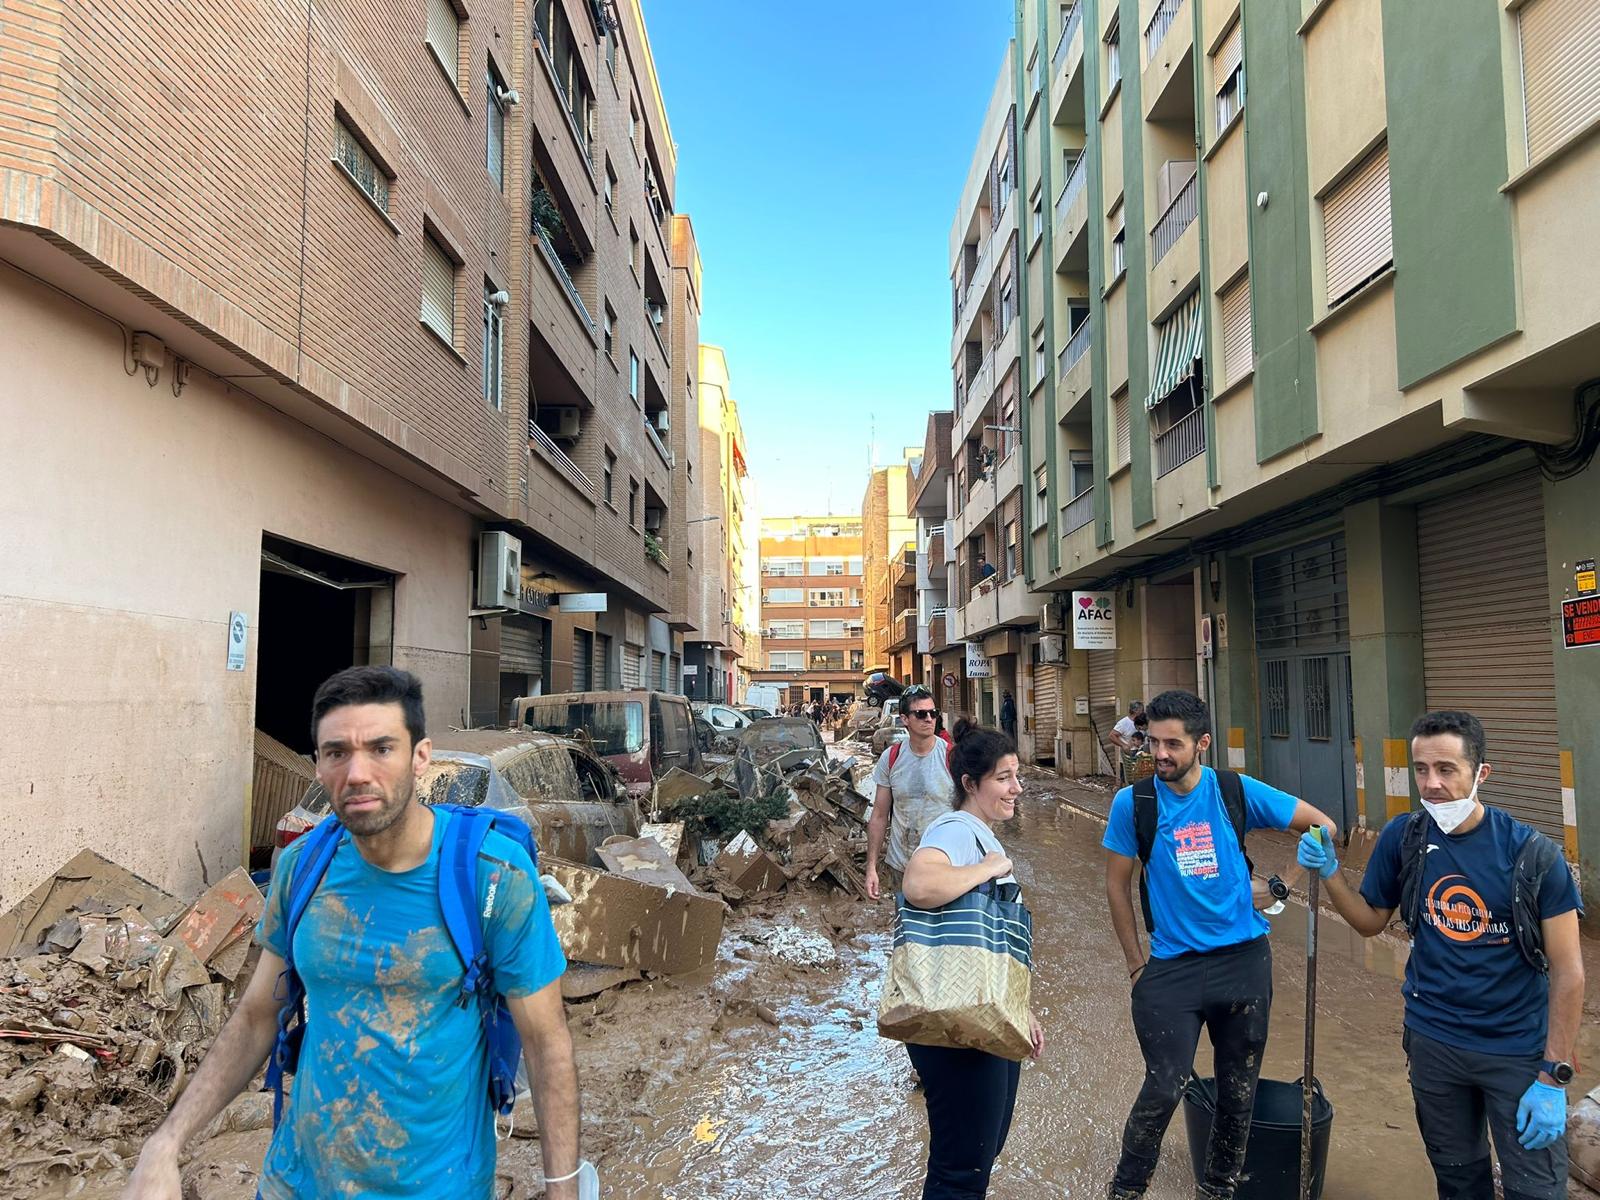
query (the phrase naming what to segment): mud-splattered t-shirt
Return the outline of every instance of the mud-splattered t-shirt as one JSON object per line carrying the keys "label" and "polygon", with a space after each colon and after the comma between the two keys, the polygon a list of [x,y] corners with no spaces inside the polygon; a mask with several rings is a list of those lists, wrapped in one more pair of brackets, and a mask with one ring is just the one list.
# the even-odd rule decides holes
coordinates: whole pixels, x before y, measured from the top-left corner
{"label": "mud-splattered t-shirt", "polygon": [[[273,1136],[259,1183],[263,1200],[323,1197],[481,1198],[491,1196],[495,1163],[494,1130],[487,1094],[487,1064],[480,1010],[457,1004],[463,967],[442,922],[438,892],[439,851],[445,822],[435,819],[431,856],[413,870],[390,873],[367,864],[346,835],[295,932],[294,958],[307,992],[307,1031],[283,1121]],[[485,931],[498,990],[511,997],[529,995],[558,977],[566,969],[544,894],[525,850],[494,831],[483,844],[479,882],[480,906],[494,893]],[[280,856],[256,938],[264,946],[282,957],[288,879],[306,838]]]}

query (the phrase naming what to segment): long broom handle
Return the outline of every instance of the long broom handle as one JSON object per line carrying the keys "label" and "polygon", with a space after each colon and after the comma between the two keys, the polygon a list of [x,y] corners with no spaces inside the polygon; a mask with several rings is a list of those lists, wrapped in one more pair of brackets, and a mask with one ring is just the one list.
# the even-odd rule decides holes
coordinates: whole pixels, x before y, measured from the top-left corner
{"label": "long broom handle", "polygon": [[[1300,1200],[1312,1200],[1312,1138],[1313,1116],[1317,946],[1317,933],[1320,875],[1317,871],[1310,871],[1308,885],[1308,907],[1305,1038],[1300,1157]],[[1327,833],[1319,826],[1313,826],[1326,845]]]}

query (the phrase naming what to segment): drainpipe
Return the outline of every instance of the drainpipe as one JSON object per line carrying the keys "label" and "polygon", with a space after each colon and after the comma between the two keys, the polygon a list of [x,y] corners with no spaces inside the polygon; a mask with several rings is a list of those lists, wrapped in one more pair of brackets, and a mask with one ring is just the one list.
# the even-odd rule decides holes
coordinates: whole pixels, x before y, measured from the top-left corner
{"label": "drainpipe", "polygon": [[1204,67],[1207,60],[1202,39],[1202,23],[1199,0],[1191,0],[1193,56],[1194,136],[1196,155],[1201,314],[1204,340],[1203,400],[1208,490],[1216,490],[1220,485],[1214,410],[1216,357],[1213,333],[1211,277],[1209,259],[1207,188],[1204,136],[1205,122],[1205,94]]}

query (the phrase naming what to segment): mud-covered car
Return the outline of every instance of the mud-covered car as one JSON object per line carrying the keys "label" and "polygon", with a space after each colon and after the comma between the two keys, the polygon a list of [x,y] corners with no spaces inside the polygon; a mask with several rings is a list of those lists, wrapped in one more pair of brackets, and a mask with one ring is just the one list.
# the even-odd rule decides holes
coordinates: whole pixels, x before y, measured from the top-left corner
{"label": "mud-covered car", "polygon": [[513,703],[513,725],[517,730],[538,731],[559,736],[586,736],[595,753],[613,765],[631,796],[648,796],[655,781],[676,767],[695,773],[702,768],[701,747],[688,701],[681,695],[644,690],[618,690],[564,693],[518,698]]}
{"label": "mud-covered car", "polygon": [[775,763],[785,771],[826,759],[826,748],[818,729],[809,719],[797,717],[775,717],[755,721],[737,732],[738,753],[753,759],[756,765],[763,766]]}
{"label": "mud-covered car", "polygon": [[[594,850],[611,834],[634,835],[638,830],[635,810],[614,770],[579,740],[526,731],[452,731],[434,739],[432,758],[417,785],[419,799],[426,804],[448,803],[508,811],[530,823],[540,852],[580,863],[591,862]],[[277,846],[279,851],[333,811],[321,783],[313,783],[299,804],[277,823]]]}

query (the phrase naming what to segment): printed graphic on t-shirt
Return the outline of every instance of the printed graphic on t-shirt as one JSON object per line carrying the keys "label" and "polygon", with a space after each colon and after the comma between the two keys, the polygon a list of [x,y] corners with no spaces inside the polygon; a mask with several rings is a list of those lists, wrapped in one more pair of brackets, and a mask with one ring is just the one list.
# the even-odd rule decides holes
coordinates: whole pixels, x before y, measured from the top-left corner
{"label": "printed graphic on t-shirt", "polygon": [[1478,891],[1473,888],[1464,874],[1449,874],[1441,877],[1430,886],[1424,901],[1424,921],[1444,937],[1458,944],[1504,945],[1511,941],[1509,918],[1497,917]]}
{"label": "printed graphic on t-shirt", "polygon": [[1219,865],[1210,821],[1197,821],[1173,828],[1175,843],[1177,868],[1181,877],[1216,877],[1219,872]]}

